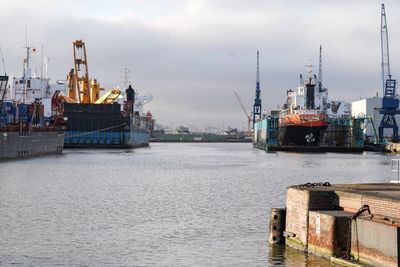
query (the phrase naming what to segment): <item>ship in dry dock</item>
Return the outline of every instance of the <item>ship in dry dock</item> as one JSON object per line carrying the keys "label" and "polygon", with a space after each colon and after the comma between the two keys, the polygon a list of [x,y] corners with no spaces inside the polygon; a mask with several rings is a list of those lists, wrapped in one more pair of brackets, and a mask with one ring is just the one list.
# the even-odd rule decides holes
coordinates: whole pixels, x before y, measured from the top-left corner
{"label": "ship in dry dock", "polygon": [[320,46],[320,53],[319,72],[318,77],[312,73],[312,64],[306,65],[307,69],[307,77],[305,82],[300,74],[300,84],[296,91],[290,89],[286,91],[286,97],[284,103],[280,109],[272,110],[269,114],[265,114],[254,121],[253,138],[254,147],[272,151],[313,151],[317,152],[321,151],[344,152],[361,152],[364,148],[364,141],[363,128],[365,118],[356,118],[351,116],[350,107],[339,101],[328,101],[328,90],[322,84],[322,50]]}

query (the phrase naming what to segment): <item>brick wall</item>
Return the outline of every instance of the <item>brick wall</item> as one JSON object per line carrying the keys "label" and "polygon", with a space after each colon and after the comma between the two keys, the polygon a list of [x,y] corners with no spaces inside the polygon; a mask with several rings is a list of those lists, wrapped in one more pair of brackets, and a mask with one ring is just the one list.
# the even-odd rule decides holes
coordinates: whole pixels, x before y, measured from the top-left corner
{"label": "brick wall", "polygon": [[374,215],[378,215],[392,219],[400,219],[400,210],[399,208],[400,202],[395,200],[378,198],[373,196],[368,196],[363,195],[361,199],[363,204],[369,205],[372,214]]}
{"label": "brick wall", "polygon": [[[295,241],[290,243],[286,243],[290,246],[294,246],[300,249],[305,249],[307,241],[307,216],[309,205],[309,191],[304,190],[300,190],[296,188],[289,188],[287,192],[286,211],[286,231],[290,232],[295,234],[294,240],[286,239],[288,241]],[[299,247],[295,246],[297,240]]]}
{"label": "brick wall", "polygon": [[321,256],[328,257],[332,256],[345,258],[349,256],[350,248],[350,221],[351,213],[340,211],[309,211],[309,221],[308,252]]}
{"label": "brick wall", "polygon": [[343,210],[355,213],[358,209],[364,205],[368,205],[370,208],[372,214],[384,217],[387,217],[391,219],[396,219],[400,220],[400,208],[399,210],[400,201],[391,199],[362,194],[356,193],[341,192],[337,192],[339,199],[339,205]]}

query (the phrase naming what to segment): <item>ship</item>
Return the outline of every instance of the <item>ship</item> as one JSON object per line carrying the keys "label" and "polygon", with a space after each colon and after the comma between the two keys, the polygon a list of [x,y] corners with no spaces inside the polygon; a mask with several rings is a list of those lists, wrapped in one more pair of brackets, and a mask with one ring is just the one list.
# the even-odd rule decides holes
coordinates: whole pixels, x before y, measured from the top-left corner
{"label": "ship", "polygon": [[[101,88],[99,82],[95,79],[89,79],[85,42],[81,40],[77,40],[73,42],[74,59],[74,67],[70,70],[67,80],[67,89],[65,95],[59,94],[52,105],[53,112],[66,119],[65,141],[64,143],[65,147],[120,148],[132,148],[148,146],[150,141],[150,134],[153,128],[154,121],[150,112],[145,115],[143,115],[141,110],[134,109],[143,101],[136,101],[138,97],[131,85],[123,92],[118,88],[111,89],[100,96],[100,91],[105,89]],[[151,101],[152,98],[143,98],[142,96],[141,100]]]}
{"label": "ship", "polygon": [[[16,159],[62,153],[64,141],[64,125],[62,123],[56,123],[52,120],[47,120],[44,116],[44,105],[37,99],[30,103],[25,97],[24,102],[19,103],[14,100],[6,100],[7,88],[10,89],[7,85],[9,77],[6,74],[0,77],[0,134],[0,160]],[[22,79],[17,79],[26,84],[30,79],[26,76]]]}
{"label": "ship", "polygon": [[308,76],[305,82],[303,82],[302,77],[297,93],[291,90],[287,90],[286,99],[282,109],[278,115],[278,144],[282,146],[319,146],[322,140],[322,136],[329,124],[329,120],[326,108],[325,101],[316,101],[316,96],[323,99],[327,97],[327,93],[321,97],[321,91],[317,91],[315,78],[313,78],[311,69],[312,65],[307,65]]}
{"label": "ship", "polygon": [[322,71],[321,46],[318,78],[312,74],[312,64],[306,65],[308,74],[306,80],[300,74],[300,84],[296,91],[290,89],[286,91],[286,97],[284,103],[280,108],[272,110],[254,122],[253,141],[254,147],[269,151],[323,152],[362,152],[364,148],[364,141],[363,126],[365,122],[363,117],[355,117],[351,116],[349,105],[336,101],[328,101],[328,89],[322,86]]}

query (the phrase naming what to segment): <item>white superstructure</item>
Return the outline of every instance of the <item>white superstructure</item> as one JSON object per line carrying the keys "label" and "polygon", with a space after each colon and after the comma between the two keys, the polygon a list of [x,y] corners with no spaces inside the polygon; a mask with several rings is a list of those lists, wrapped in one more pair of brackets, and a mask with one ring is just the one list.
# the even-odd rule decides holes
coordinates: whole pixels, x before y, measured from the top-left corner
{"label": "white superstructure", "polygon": [[40,99],[44,106],[44,117],[51,117],[51,99],[55,92],[55,91],[65,92],[67,86],[65,81],[58,81],[54,84],[50,84],[50,78],[47,77],[47,63],[43,64],[40,77],[31,69],[30,64],[31,58],[30,54],[36,50],[30,47],[26,47],[27,51],[27,56],[24,60],[23,69],[23,73],[22,77],[13,77],[9,91],[7,95],[8,100],[13,100],[19,103],[25,103],[29,104],[35,101],[35,99]]}

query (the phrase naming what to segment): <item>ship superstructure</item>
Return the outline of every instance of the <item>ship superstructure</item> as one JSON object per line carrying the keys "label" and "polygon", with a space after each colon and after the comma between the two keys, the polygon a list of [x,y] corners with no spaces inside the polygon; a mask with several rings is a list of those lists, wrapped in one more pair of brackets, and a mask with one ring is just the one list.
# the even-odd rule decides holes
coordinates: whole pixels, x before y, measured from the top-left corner
{"label": "ship superstructure", "polygon": [[50,83],[50,79],[47,75],[47,60],[42,56],[42,65],[39,76],[30,66],[31,59],[31,54],[36,53],[36,49],[27,45],[25,48],[26,50],[26,57],[23,62],[23,73],[21,77],[12,77],[11,86],[7,90],[5,100],[14,101],[19,104],[21,103],[26,104],[32,103],[36,100],[39,99],[44,108],[44,117],[50,118],[52,114],[51,107],[51,101],[52,97],[56,91],[64,92],[66,89],[66,85],[65,81],[58,81],[55,83]]}
{"label": "ship superstructure", "polygon": [[24,74],[22,78],[13,78],[11,86],[7,86],[9,79],[8,75],[0,76],[0,134],[2,137],[0,140],[0,160],[22,158],[50,154],[61,153],[63,149],[64,139],[64,129],[63,120],[55,121],[50,117],[46,118],[44,115],[45,107],[41,101],[50,95],[53,88],[50,84],[48,78],[37,78],[33,76],[29,66],[30,50],[33,48],[27,47],[27,57],[24,61]]}

